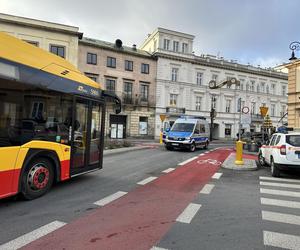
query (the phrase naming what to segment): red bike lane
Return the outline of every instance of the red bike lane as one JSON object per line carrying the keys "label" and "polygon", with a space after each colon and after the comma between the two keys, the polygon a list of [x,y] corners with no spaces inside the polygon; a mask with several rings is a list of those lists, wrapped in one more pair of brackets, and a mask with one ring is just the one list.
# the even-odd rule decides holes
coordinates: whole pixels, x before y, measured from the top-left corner
{"label": "red bike lane", "polygon": [[55,231],[27,245],[23,249],[109,249],[143,249],[148,250],[157,243],[176,221],[176,219],[188,205],[197,196],[204,185],[210,181],[212,176],[219,168],[221,164],[202,163],[198,165],[198,160],[212,159],[221,162],[225,160],[232,151],[223,149],[219,149],[212,152],[205,154],[167,174],[161,176],[155,180],[143,186],[137,188],[120,198],[110,203],[103,207],[96,209],[89,214],[85,215]]}

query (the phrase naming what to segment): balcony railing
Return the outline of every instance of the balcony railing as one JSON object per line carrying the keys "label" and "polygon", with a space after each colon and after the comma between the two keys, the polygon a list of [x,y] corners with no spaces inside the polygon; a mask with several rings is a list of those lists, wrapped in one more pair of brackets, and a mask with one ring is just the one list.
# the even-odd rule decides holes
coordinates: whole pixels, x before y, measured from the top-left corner
{"label": "balcony railing", "polygon": [[251,114],[251,120],[254,122],[263,122],[264,120],[262,116],[260,115],[262,114]]}
{"label": "balcony railing", "polygon": [[[146,96],[146,97],[142,95],[133,93],[132,94],[124,92],[115,92],[116,95],[121,98],[122,104],[123,105],[142,106],[154,107],[155,105],[155,97],[154,95]],[[109,99],[108,101],[110,101]]]}

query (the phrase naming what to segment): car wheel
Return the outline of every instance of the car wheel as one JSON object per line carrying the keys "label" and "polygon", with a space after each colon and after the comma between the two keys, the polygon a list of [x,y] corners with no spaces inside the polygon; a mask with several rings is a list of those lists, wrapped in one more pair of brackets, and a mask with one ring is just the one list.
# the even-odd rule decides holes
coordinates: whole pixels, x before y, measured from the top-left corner
{"label": "car wheel", "polygon": [[265,162],[264,156],[263,158],[261,151],[258,156],[258,159],[260,166],[265,166],[266,163]]}
{"label": "car wheel", "polygon": [[196,146],[194,142],[190,145],[190,151],[193,152],[196,150]]}
{"label": "car wheel", "polygon": [[48,159],[44,158],[38,158],[31,161],[25,168],[25,170],[22,176],[21,183],[21,193],[24,198],[28,200],[31,200],[41,196],[48,192],[52,185],[54,180],[54,174],[53,165]]}
{"label": "car wheel", "polygon": [[272,158],[270,163],[271,167],[271,173],[273,177],[280,177],[280,171],[277,167],[276,164],[275,164],[273,159]]}

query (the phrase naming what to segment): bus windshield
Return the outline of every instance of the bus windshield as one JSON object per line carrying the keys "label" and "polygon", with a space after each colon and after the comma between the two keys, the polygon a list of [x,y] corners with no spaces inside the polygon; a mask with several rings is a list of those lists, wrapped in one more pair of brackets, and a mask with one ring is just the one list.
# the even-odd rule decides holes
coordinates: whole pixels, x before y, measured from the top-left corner
{"label": "bus windshield", "polygon": [[195,124],[191,123],[175,123],[172,128],[171,131],[176,132],[193,132],[193,131]]}

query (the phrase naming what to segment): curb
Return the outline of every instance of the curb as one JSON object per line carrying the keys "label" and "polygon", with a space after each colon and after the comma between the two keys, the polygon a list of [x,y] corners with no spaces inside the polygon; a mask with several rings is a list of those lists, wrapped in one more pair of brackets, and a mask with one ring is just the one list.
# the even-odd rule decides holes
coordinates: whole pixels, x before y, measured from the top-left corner
{"label": "curb", "polygon": [[223,163],[221,166],[223,168],[232,170],[245,171],[254,171],[258,170],[258,166],[257,165],[256,160],[248,159],[244,159],[244,165],[237,165],[234,163],[235,159],[235,153],[231,153]]}
{"label": "curb", "polygon": [[103,152],[103,156],[105,156],[117,154],[126,153],[128,152],[140,150],[153,148],[153,146],[133,146],[135,147],[130,147],[122,148],[112,149],[104,150]]}

